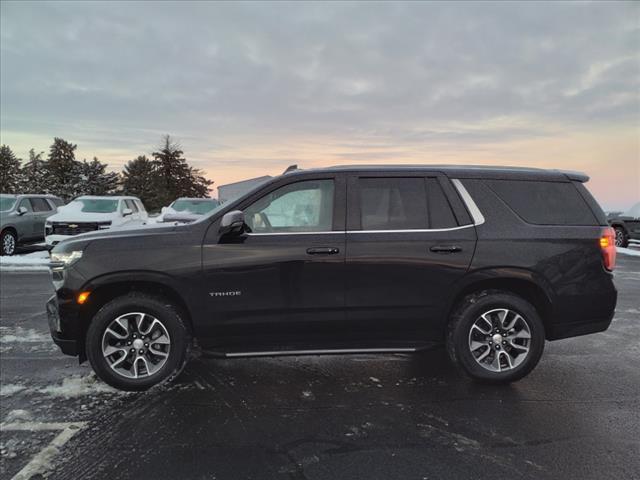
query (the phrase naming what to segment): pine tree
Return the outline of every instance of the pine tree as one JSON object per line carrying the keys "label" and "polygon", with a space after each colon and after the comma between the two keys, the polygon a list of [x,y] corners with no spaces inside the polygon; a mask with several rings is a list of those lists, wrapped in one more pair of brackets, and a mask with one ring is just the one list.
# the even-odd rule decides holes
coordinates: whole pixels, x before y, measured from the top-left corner
{"label": "pine tree", "polygon": [[122,173],[122,189],[124,194],[138,196],[149,211],[157,210],[164,205],[157,199],[156,186],[158,184],[157,175],[154,163],[142,154],[135,159],[128,162],[125,166]]}
{"label": "pine tree", "polygon": [[206,197],[209,192],[209,187],[213,182],[203,177],[200,171],[189,166],[183,156],[183,152],[179,144],[172,141],[170,136],[166,135],[163,139],[163,143],[160,147],[158,151],[152,153],[157,174],[157,183],[156,187],[158,196],[157,200],[160,206],[167,205],[177,198],[182,196],[199,197]]}
{"label": "pine tree", "polygon": [[0,193],[19,193],[21,176],[20,164],[21,162],[15,155],[9,146],[3,144],[0,148]]}
{"label": "pine tree", "polygon": [[80,166],[80,177],[83,183],[81,190],[81,194],[88,195],[106,195],[115,191],[119,182],[119,175],[114,172],[106,172],[107,165],[102,163],[95,156],[91,162],[84,160]]}
{"label": "pine tree", "polygon": [[77,145],[72,144],[60,138],[54,138],[54,143],[51,145],[47,165],[47,190],[51,193],[62,197],[66,202],[77,196],[82,190],[81,167],[81,163],[75,160],[75,152]]}
{"label": "pine tree", "polygon": [[42,158],[44,151],[37,154],[33,148],[29,152],[29,159],[23,167],[21,172],[20,191],[23,193],[48,193],[47,184],[47,168],[46,161]]}

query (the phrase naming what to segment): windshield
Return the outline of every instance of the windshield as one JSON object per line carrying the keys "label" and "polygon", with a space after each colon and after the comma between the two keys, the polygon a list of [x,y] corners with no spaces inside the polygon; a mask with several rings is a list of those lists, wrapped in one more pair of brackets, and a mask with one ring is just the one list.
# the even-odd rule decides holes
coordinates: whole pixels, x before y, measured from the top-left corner
{"label": "windshield", "polygon": [[109,213],[116,212],[118,205],[118,199],[78,199],[71,203],[77,204],[76,203],[82,206],[80,211],[88,213]]}
{"label": "windshield", "polygon": [[16,197],[12,196],[1,196],[0,199],[0,211],[7,211],[12,209],[16,201]]}
{"label": "windshield", "polygon": [[176,211],[181,212],[188,212],[193,213],[199,215],[203,215],[211,211],[218,206],[218,202],[212,199],[206,200],[196,200],[180,199],[182,200],[177,200],[171,204],[170,208]]}

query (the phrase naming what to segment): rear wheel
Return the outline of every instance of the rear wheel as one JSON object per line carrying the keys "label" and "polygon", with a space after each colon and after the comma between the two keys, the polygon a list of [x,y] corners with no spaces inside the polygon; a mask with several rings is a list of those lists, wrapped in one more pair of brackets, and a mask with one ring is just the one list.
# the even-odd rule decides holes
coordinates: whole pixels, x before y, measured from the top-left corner
{"label": "rear wheel", "polygon": [[0,253],[3,255],[14,255],[17,244],[17,238],[14,232],[6,228],[0,235]]}
{"label": "rear wheel", "polygon": [[615,243],[616,247],[620,247],[625,248],[628,246],[629,242],[629,238],[624,228],[620,227],[621,226],[616,226],[615,228],[614,226],[615,234]]}
{"label": "rear wheel", "polygon": [[158,297],[137,293],[132,293],[117,298],[104,305],[93,318],[86,337],[86,350],[87,356],[96,374],[105,382],[118,389],[133,391],[145,390],[155,385],[170,381],[178,375],[186,363],[191,341],[191,337],[180,312],[177,308]]}
{"label": "rear wheel", "polygon": [[507,383],[519,380],[528,374],[537,364],[543,352],[545,337],[543,324],[535,308],[523,298],[508,292],[493,290],[486,290],[465,297],[456,308],[450,320],[447,339],[447,350],[454,364],[463,372],[475,380],[490,383]]}

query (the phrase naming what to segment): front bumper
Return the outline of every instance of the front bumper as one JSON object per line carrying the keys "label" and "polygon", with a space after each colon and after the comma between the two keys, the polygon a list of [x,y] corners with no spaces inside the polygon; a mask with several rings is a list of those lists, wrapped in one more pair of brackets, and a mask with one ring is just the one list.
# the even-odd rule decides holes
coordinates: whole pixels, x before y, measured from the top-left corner
{"label": "front bumper", "polygon": [[79,313],[78,308],[72,300],[60,300],[57,294],[50,297],[46,304],[47,317],[51,336],[55,344],[59,346],[62,352],[67,355],[76,356],[81,355],[78,332],[78,325]]}
{"label": "front bumper", "polygon": [[71,235],[59,235],[51,234],[53,235],[48,235],[45,237],[45,241],[47,246],[52,247],[56,245],[61,242],[61,241],[69,238],[73,238],[73,236]]}

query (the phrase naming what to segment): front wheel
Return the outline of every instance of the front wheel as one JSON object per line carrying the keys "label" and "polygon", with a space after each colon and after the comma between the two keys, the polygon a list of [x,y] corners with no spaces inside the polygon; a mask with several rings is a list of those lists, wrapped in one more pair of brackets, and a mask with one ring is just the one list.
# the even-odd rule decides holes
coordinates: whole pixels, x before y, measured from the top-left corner
{"label": "front wheel", "polygon": [[94,317],[89,327],[86,339],[86,354],[97,376],[110,385],[121,390],[134,391],[145,390],[155,385],[173,380],[180,373],[187,361],[191,340],[191,336],[180,311],[174,306],[158,297],[139,293],[131,293],[112,300],[103,306]]}
{"label": "front wheel", "polygon": [[461,371],[475,380],[487,383],[508,383],[519,380],[531,372],[538,362],[543,352],[545,339],[544,326],[535,308],[528,302],[522,298],[509,292],[486,290],[465,297],[454,310],[448,327],[447,348],[449,355],[453,362]]}
{"label": "front wheel", "polygon": [[0,235],[0,253],[3,255],[13,255],[15,252],[17,241],[16,235],[9,229],[3,231]]}

